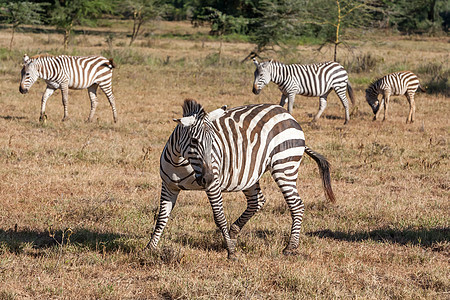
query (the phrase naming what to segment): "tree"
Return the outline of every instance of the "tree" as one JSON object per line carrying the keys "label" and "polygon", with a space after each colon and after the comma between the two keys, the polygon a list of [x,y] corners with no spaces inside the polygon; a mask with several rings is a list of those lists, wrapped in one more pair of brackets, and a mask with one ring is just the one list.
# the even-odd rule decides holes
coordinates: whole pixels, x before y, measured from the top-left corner
{"label": "tree", "polygon": [[348,27],[360,27],[370,19],[369,11],[370,7],[366,5],[365,1],[361,0],[335,0],[331,2],[328,0],[320,0],[318,1],[306,1],[305,10],[305,20],[301,23],[308,24],[313,24],[321,26],[331,30],[329,33],[328,42],[334,43],[334,61],[337,61],[337,51],[338,45],[342,43],[342,29]]}
{"label": "tree", "polygon": [[5,17],[5,22],[12,25],[12,33],[10,43],[9,50],[11,50],[13,45],[14,35],[19,26],[23,24],[40,24],[42,20],[42,14],[44,11],[44,7],[49,3],[37,3],[25,1],[15,1],[13,2],[9,2],[3,3],[2,15]]}
{"label": "tree", "polygon": [[131,46],[141,32],[142,26],[147,22],[155,19],[160,16],[163,12],[162,6],[158,6],[157,0],[126,0],[124,3],[120,4],[123,8],[123,13],[127,16],[132,18],[133,22],[133,30],[131,35],[131,39],[129,45]]}
{"label": "tree", "polygon": [[276,45],[281,46],[287,40],[294,38],[297,34],[296,28],[299,21],[302,17],[301,15],[303,3],[297,0],[278,0],[274,1],[266,0],[261,0],[257,9],[255,9],[256,13],[256,16],[250,26],[252,34],[251,35],[251,39],[257,46],[256,52],[258,53],[272,49]]}
{"label": "tree", "polygon": [[87,25],[94,26],[97,20],[103,13],[112,11],[112,2],[109,0],[56,0],[55,7],[51,13],[51,23],[56,26],[56,28],[64,31],[64,49],[66,50],[68,45],[69,39],[75,25]]}

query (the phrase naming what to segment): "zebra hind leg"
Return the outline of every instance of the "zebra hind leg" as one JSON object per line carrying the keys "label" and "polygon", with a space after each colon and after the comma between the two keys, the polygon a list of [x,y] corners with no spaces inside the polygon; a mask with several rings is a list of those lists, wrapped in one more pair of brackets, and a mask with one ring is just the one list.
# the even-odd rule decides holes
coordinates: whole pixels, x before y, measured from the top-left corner
{"label": "zebra hind leg", "polygon": [[246,196],[247,202],[247,208],[237,220],[231,225],[230,230],[230,237],[232,240],[236,240],[239,233],[243,227],[258,210],[263,206],[265,202],[265,198],[260,188],[259,182],[248,189],[243,191],[244,195]]}
{"label": "zebra hind leg", "polygon": [[98,104],[97,95],[97,91],[98,85],[95,84],[88,88],[88,92],[91,103],[91,108],[89,116],[87,122],[92,122],[95,112],[96,108]]}
{"label": "zebra hind leg", "polygon": [[327,105],[327,100],[328,92],[327,94],[320,96],[319,101],[319,109],[317,113],[314,117],[312,121],[314,122],[318,121],[318,120],[321,116]]}
{"label": "zebra hind leg", "polygon": [[117,123],[118,119],[117,117],[117,113],[115,105],[115,99],[114,95],[112,91],[111,83],[107,83],[109,84],[101,85],[100,86],[101,90],[104,92],[107,97],[111,107],[113,115],[114,122]]}
{"label": "zebra hind leg", "polygon": [[348,123],[350,119],[349,109],[349,105],[348,100],[346,94],[346,87],[338,87],[340,88],[335,88],[335,91],[339,98],[344,108],[345,112],[345,120],[344,124],[348,124]]}
{"label": "zebra hind leg", "polygon": [[284,159],[285,163],[281,163],[281,160],[278,160],[277,169],[272,169],[272,176],[279,187],[291,212],[292,222],[291,232],[289,242],[283,251],[283,254],[288,255],[295,254],[294,250],[298,248],[300,231],[304,210],[304,205],[298,193],[296,182],[298,175],[298,168],[301,160],[292,161],[290,156]]}

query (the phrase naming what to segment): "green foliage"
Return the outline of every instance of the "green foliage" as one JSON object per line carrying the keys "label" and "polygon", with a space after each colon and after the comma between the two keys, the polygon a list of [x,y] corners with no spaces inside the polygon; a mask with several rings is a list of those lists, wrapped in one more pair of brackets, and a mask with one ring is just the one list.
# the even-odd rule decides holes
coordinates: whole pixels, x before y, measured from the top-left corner
{"label": "green foliage", "polygon": [[244,34],[247,32],[247,28],[249,21],[248,19],[241,16],[237,17],[225,14],[220,11],[216,9],[211,7],[207,7],[204,11],[205,15],[199,16],[199,19],[209,21],[211,25],[211,29],[210,34],[220,36],[226,34],[234,34],[232,33],[240,34]]}
{"label": "green foliage", "polygon": [[3,18],[4,22],[12,25],[12,35],[10,43],[10,51],[12,48],[15,30],[21,25],[24,24],[40,24],[42,20],[42,15],[44,11],[44,7],[48,5],[48,3],[38,3],[27,1],[16,1],[12,2],[5,2],[0,4],[0,13]]}
{"label": "green foliage", "polygon": [[448,30],[448,24],[445,28],[445,18],[447,18],[446,22],[448,23],[448,17],[450,13],[449,1],[443,0],[418,0],[414,1],[402,0],[398,0],[394,1],[390,0],[382,0],[380,10],[384,23],[388,26],[397,29],[402,32],[412,33],[437,32],[437,31]]}
{"label": "green foliage", "polygon": [[102,13],[112,11],[112,4],[110,0],[56,0],[54,9],[51,12],[51,17],[50,21],[52,25],[56,26],[57,29],[64,30],[64,47],[66,50],[69,38],[74,26],[79,25],[84,25],[95,26],[97,19],[102,16]]}
{"label": "green foliage", "polygon": [[119,6],[121,11],[125,17],[133,19],[133,29],[130,42],[130,45],[136,40],[137,36],[141,33],[141,29],[143,24],[158,17],[163,14],[164,10],[161,4],[156,0],[127,0],[116,5]]}
{"label": "green foliage", "polygon": [[296,35],[296,28],[301,17],[300,13],[302,10],[302,1],[290,0],[279,0],[275,1],[263,0],[259,2],[259,7],[257,10],[259,17],[252,22],[252,29],[251,40],[256,43],[258,52],[261,52],[270,49],[275,45],[281,46],[286,40],[291,39]]}

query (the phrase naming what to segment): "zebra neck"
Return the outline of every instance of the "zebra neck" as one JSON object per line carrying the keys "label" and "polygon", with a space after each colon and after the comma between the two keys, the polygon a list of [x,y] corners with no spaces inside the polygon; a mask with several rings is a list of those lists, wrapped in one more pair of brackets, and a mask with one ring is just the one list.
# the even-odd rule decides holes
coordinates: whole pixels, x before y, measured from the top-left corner
{"label": "zebra neck", "polygon": [[48,80],[49,78],[49,77],[44,70],[44,62],[40,60],[37,60],[36,63],[36,69],[39,77],[45,80]]}
{"label": "zebra neck", "polygon": [[272,66],[270,74],[271,76],[271,81],[280,86],[281,85],[282,85],[285,80],[284,75],[284,71],[285,65],[281,65],[273,63]]}

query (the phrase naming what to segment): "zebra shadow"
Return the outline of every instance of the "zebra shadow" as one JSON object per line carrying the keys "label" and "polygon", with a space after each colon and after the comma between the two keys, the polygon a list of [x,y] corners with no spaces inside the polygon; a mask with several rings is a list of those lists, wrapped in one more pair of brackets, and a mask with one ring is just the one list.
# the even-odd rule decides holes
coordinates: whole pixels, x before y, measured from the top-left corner
{"label": "zebra shadow", "polygon": [[62,247],[70,245],[93,251],[112,252],[119,250],[126,252],[131,252],[141,248],[134,246],[129,242],[130,238],[119,234],[111,233],[100,233],[87,229],[83,228],[71,230],[66,230],[44,231],[23,229],[19,231],[16,228],[7,230],[0,229],[0,251],[6,251],[17,254],[26,253],[26,249],[33,249],[29,254],[38,256],[44,254],[46,249]]}
{"label": "zebra shadow", "polygon": [[0,116],[1,119],[8,120],[21,120],[26,119],[26,117],[20,116],[13,116],[7,115],[5,116]]}
{"label": "zebra shadow", "polygon": [[[330,120],[344,120],[344,118],[340,116],[334,115],[324,114],[320,117],[323,118]],[[315,115],[316,114],[308,113],[308,117],[311,118],[313,118]]]}
{"label": "zebra shadow", "polygon": [[329,238],[342,241],[353,242],[358,242],[371,241],[383,243],[389,243],[403,245],[415,245],[431,249],[434,251],[445,251],[446,246],[442,244],[450,242],[450,228],[446,227],[441,228],[417,229],[400,229],[384,228],[368,231],[347,232],[327,230],[322,230],[306,233],[309,236],[316,236],[322,238]]}

